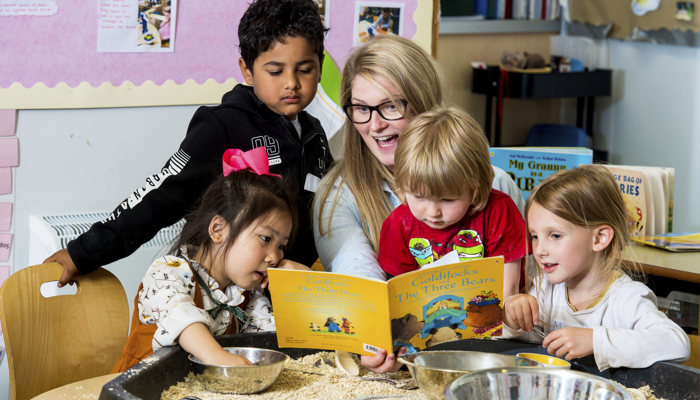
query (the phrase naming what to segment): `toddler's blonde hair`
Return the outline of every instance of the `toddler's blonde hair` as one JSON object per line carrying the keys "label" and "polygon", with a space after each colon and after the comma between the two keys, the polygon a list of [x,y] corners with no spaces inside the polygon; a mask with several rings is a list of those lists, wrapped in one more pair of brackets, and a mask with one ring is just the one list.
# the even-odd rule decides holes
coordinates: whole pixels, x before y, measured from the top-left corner
{"label": "toddler's blonde hair", "polygon": [[395,157],[394,177],[399,193],[403,196],[407,192],[418,194],[422,196],[441,197],[460,194],[467,190],[472,194],[472,206],[469,212],[473,213],[484,209],[488,202],[494,174],[490,161],[488,142],[479,124],[472,117],[462,110],[453,106],[438,106],[413,118],[399,137]]}

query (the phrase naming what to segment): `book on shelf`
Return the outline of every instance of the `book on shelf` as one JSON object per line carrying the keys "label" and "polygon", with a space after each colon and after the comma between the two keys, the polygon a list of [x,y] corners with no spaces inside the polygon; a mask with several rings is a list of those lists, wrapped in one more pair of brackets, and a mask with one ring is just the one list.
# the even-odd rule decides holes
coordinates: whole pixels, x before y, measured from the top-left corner
{"label": "book on shelf", "polygon": [[364,277],[327,272],[274,269],[268,269],[269,286],[276,324],[278,347],[309,348],[346,351],[371,356],[381,349],[391,352],[402,346],[418,351],[432,345],[460,339],[500,336],[502,329],[502,301],[504,257],[492,257],[459,262],[459,257],[447,254],[436,266],[426,267],[397,276],[385,281]]}
{"label": "book on shelf", "polygon": [[650,246],[672,251],[700,251],[700,232],[696,232],[692,233],[671,233],[643,236],[637,236],[632,238],[633,241]]}
{"label": "book on shelf", "polygon": [[593,149],[579,147],[492,147],[490,150],[491,164],[501,168],[510,175],[520,189],[525,200],[534,187],[547,177],[560,170],[573,168],[583,164],[591,164],[593,157]]}
{"label": "book on shelf", "polygon": [[675,168],[644,166],[603,164],[613,172],[625,200],[631,221],[630,231],[632,236],[648,236],[664,234],[672,231],[673,213],[673,197],[675,177]]}

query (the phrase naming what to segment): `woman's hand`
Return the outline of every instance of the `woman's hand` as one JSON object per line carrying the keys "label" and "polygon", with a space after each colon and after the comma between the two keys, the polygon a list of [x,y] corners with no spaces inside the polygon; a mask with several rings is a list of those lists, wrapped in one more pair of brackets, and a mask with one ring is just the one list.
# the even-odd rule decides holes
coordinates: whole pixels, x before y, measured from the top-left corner
{"label": "woman's hand", "polygon": [[79,272],[72,259],[69,253],[66,249],[61,249],[56,252],[47,258],[44,263],[56,262],[62,265],[63,269],[63,273],[59,279],[57,286],[60,288],[67,284],[72,285],[75,283],[73,277],[79,273]]}
{"label": "woman's hand", "polygon": [[567,327],[550,332],[544,339],[542,345],[551,354],[563,359],[570,360],[593,354],[593,330],[589,328]]}
{"label": "woman's hand", "polygon": [[509,327],[513,329],[521,329],[527,331],[531,331],[535,325],[539,324],[539,309],[537,301],[535,297],[528,294],[516,294],[507,298],[504,305],[503,322]]}
{"label": "woman's hand", "polygon": [[[282,259],[274,268],[292,270],[310,271],[312,269],[304,265],[287,259]],[[268,285],[268,278],[266,275],[261,284],[261,288],[265,289]]]}
{"label": "woman's hand", "polygon": [[402,364],[397,361],[395,357],[405,355],[407,351],[406,347],[401,347],[397,355],[393,353],[388,353],[382,349],[374,356],[361,356],[361,364],[368,368],[373,372],[380,374],[390,372],[394,372],[401,368]]}
{"label": "woman's hand", "polygon": [[287,259],[284,259],[278,263],[275,267],[281,269],[296,270],[300,270],[307,271],[311,270],[310,268],[304,265]]}

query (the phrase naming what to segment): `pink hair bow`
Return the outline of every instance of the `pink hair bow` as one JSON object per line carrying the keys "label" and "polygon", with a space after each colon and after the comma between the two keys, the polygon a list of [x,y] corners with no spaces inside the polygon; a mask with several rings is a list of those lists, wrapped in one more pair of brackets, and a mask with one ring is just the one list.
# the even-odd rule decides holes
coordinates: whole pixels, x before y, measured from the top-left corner
{"label": "pink hair bow", "polygon": [[245,152],[239,149],[229,149],[224,152],[222,161],[223,163],[223,175],[227,176],[232,172],[243,170],[249,170],[259,175],[269,175],[282,178],[280,175],[269,173],[269,162],[265,147],[258,147]]}

